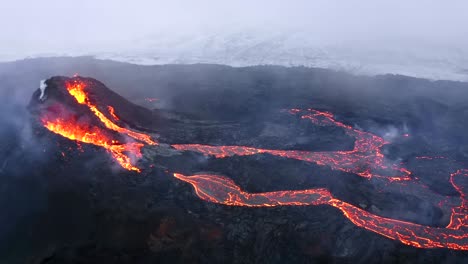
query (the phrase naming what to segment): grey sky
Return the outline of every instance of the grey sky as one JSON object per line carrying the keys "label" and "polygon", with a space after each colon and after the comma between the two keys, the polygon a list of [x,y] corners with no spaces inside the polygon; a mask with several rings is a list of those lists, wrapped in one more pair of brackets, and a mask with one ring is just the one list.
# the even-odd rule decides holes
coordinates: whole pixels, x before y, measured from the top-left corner
{"label": "grey sky", "polygon": [[28,53],[62,51],[119,45],[120,42],[137,38],[163,30],[169,32],[204,31],[257,29],[280,30],[297,29],[306,30],[313,34],[319,34],[325,39],[334,39],[338,41],[372,41],[376,39],[391,39],[408,38],[423,42],[432,42],[462,46],[468,45],[468,1],[462,0],[441,1],[429,0],[394,0],[390,1],[366,0],[321,0],[317,1],[307,0],[195,0],[191,1],[173,0],[160,1],[156,0],[78,0],[74,1],[62,0],[19,0],[11,1],[3,0],[0,5],[1,9],[0,23],[2,27],[0,38],[0,53],[19,52]]}

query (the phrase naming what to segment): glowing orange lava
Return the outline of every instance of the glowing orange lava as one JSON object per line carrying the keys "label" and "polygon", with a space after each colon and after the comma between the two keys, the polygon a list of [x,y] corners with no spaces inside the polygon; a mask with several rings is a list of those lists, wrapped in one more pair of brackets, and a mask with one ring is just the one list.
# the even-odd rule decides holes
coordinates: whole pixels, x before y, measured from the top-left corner
{"label": "glowing orange lava", "polygon": [[[355,138],[355,142],[354,149],[349,151],[315,152],[307,151],[262,149],[242,146],[216,146],[193,144],[173,145],[173,147],[179,150],[200,152],[206,155],[212,155],[218,158],[229,157],[235,155],[243,156],[259,154],[267,154],[310,162],[320,165],[329,166],[333,169],[356,174],[365,178],[370,178],[374,177],[383,178],[393,181],[406,181],[411,180],[410,176],[411,172],[401,167],[397,164],[385,160],[380,148],[387,143],[384,139],[373,134],[355,129],[334,119],[331,113],[308,109],[307,113],[301,116],[301,118],[310,120],[317,125],[333,125],[343,128],[347,134]],[[296,114],[302,111],[298,109],[294,109],[289,112]]]}
{"label": "glowing orange lava", "polygon": [[[122,143],[112,137],[110,133],[98,127],[79,122],[70,116],[66,117],[54,116],[47,113],[41,116],[42,123],[47,129],[68,139],[90,144],[105,148],[116,160],[124,169],[140,172],[140,169],[133,165],[129,154],[137,158],[141,157],[141,149],[145,144],[136,142],[128,143]],[[156,145],[157,143],[151,139],[149,135],[137,132],[121,127],[114,123],[101,112],[89,99],[85,90],[86,86],[85,82],[76,78],[71,81],[66,82],[65,86],[70,95],[74,97],[79,104],[86,105],[89,109],[107,129],[114,131],[150,145]],[[111,116],[117,121],[120,119],[115,115],[115,111],[113,107],[109,105],[108,110]]]}
{"label": "glowing orange lava", "polygon": [[294,191],[281,191],[261,193],[246,193],[230,179],[219,175],[200,175],[186,176],[175,173],[173,177],[189,183],[193,186],[198,197],[209,202],[233,206],[260,207],[291,206],[329,205],[338,209],[355,225],[408,245],[420,248],[447,248],[461,250],[468,250],[468,234],[465,230],[468,226],[467,212],[468,208],[465,196],[460,187],[453,182],[454,176],[468,178],[468,170],[455,172],[451,178],[455,188],[459,191],[463,200],[461,205],[453,210],[451,223],[446,228],[441,228],[426,226],[379,216],[368,212],[355,206],[335,198],[328,190],[322,188]]}
{"label": "glowing orange lava", "polygon": [[72,119],[65,120],[60,118],[43,118],[42,121],[44,126],[52,132],[53,132],[71,140],[75,140],[81,142],[91,144],[105,148],[120,165],[125,169],[140,172],[140,169],[132,165],[130,157],[125,153],[131,153],[136,157],[141,157],[141,153],[140,150],[143,144],[138,142],[124,144],[120,143],[116,140],[113,140],[111,136],[103,130],[97,127],[92,127],[79,123]]}
{"label": "glowing orange lava", "polygon": [[97,106],[90,102],[85,91],[86,85],[83,81],[77,79],[74,80],[66,83],[66,87],[68,91],[76,100],[79,104],[83,104],[87,106],[94,114],[107,128],[123,134],[125,134],[137,140],[142,141],[150,145],[157,145],[157,143],[152,140],[150,136],[143,133],[139,133],[125,128],[120,127],[107,118],[102,112],[98,110]]}
{"label": "glowing orange lava", "polygon": [[[389,189],[393,188],[402,193],[421,193],[421,198],[426,198],[441,206],[451,207],[451,219],[449,224],[444,228],[426,226],[414,223],[384,217],[373,214],[346,202],[334,198],[328,190],[323,188],[295,191],[282,191],[262,193],[248,193],[243,191],[231,179],[218,175],[203,175],[185,176],[181,174],[173,174],[177,179],[190,183],[195,189],[197,196],[202,199],[210,202],[233,206],[261,207],[282,206],[329,205],[339,209],[353,224],[394,240],[397,240],[407,245],[422,248],[447,248],[459,250],[468,250],[468,205],[463,187],[468,179],[468,170],[459,170],[451,175],[450,182],[460,195],[456,200],[428,191],[427,187],[415,178],[409,177],[413,174],[407,169],[398,164],[386,161],[380,147],[388,143],[382,138],[367,132],[361,131],[334,119],[331,113],[308,109],[306,113],[301,115],[301,118],[310,120],[317,125],[331,125],[343,128],[347,134],[355,138],[355,147],[350,151],[315,152],[305,151],[260,149],[252,147],[240,146],[214,146],[195,144],[172,145],[179,150],[193,151],[219,158],[223,158],[237,155],[242,156],[260,154],[267,154],[300,160],[330,167],[332,169],[352,173],[371,180],[388,180],[389,184],[384,187]],[[304,111],[297,109],[291,109],[290,113],[299,114]],[[463,184],[457,183],[456,180],[465,182]]]}

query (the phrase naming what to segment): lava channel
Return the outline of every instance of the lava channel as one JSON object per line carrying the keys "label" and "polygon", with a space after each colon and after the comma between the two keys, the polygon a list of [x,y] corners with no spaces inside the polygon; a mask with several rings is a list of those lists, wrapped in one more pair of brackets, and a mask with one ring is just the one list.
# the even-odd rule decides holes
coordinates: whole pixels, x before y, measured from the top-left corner
{"label": "lava channel", "polygon": [[194,187],[196,195],[203,200],[214,203],[232,206],[259,207],[294,206],[328,205],[339,209],[347,219],[357,226],[411,246],[421,248],[446,248],[458,250],[468,250],[468,235],[466,231],[468,226],[467,209],[467,202],[463,188],[456,182],[456,178],[466,181],[468,177],[468,170],[461,170],[451,175],[451,182],[456,190],[460,192],[462,203],[453,210],[450,224],[444,228],[426,226],[404,221],[378,216],[336,198],[326,189],[322,188],[292,191],[280,191],[260,193],[249,193],[244,191],[230,179],[219,175],[211,175],[207,174],[188,176],[176,173],[174,175],[177,179],[189,183]]}
{"label": "lava channel", "polygon": [[[86,83],[78,79],[73,80],[65,83],[67,91],[68,89],[69,94],[73,96],[79,104],[86,105],[93,113],[107,128],[120,133],[125,134],[135,139],[146,143],[150,145],[157,145],[157,142],[153,141],[150,136],[146,134],[133,131],[119,126],[114,123],[108,118],[100,111],[98,110],[97,106],[92,103],[89,99],[85,91]],[[109,111],[113,117],[118,118],[114,112],[114,108],[110,105]]]}
{"label": "lava channel", "polygon": [[[334,119],[331,113],[308,109],[307,113],[302,115],[301,118],[311,120],[314,124],[322,126],[327,125],[331,125],[343,128],[347,134],[355,138],[354,150],[346,151],[314,152],[308,151],[264,149],[244,146],[217,146],[194,144],[181,144],[171,145],[178,150],[198,152],[208,156],[211,155],[217,158],[223,158],[236,155],[241,156],[245,156],[259,154],[267,154],[309,162],[320,165],[329,166],[333,169],[355,174],[368,179],[373,177],[387,179],[390,181],[407,181],[411,180],[411,172],[395,163],[385,160],[381,147],[388,143],[382,138],[371,133],[358,130]],[[300,113],[300,109],[293,109],[289,111],[294,114]]]}

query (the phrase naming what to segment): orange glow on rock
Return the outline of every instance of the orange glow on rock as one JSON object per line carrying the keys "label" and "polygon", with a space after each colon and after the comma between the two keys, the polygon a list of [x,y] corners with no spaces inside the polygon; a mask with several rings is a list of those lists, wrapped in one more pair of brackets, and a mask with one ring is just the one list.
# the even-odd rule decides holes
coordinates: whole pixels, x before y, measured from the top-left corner
{"label": "orange glow on rock", "polygon": [[115,121],[119,121],[121,119],[115,114],[115,110],[112,106],[108,106],[108,111],[109,113]]}

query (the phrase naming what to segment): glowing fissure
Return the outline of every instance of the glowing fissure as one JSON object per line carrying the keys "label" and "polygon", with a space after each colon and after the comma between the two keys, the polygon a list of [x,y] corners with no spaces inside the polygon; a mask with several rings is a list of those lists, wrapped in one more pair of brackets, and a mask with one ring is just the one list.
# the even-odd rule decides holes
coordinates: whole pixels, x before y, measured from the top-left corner
{"label": "glowing fissure", "polygon": [[[141,157],[141,149],[145,144],[137,142],[123,143],[115,139],[103,129],[85,124],[76,120],[70,116],[66,118],[53,116],[45,113],[41,118],[42,123],[47,129],[68,139],[90,144],[105,148],[120,165],[125,169],[140,172],[140,169],[133,165],[130,156],[131,155],[138,158]],[[150,136],[145,134],[136,132],[119,126],[114,123],[101,112],[89,99],[85,91],[86,83],[78,79],[66,82],[65,86],[69,94],[74,97],[79,104],[86,105],[89,109],[107,129],[111,130],[130,137],[138,141],[151,145],[157,145],[157,142],[153,141]],[[113,118],[118,121],[119,119],[116,115],[113,107],[109,105],[108,110]]]}

